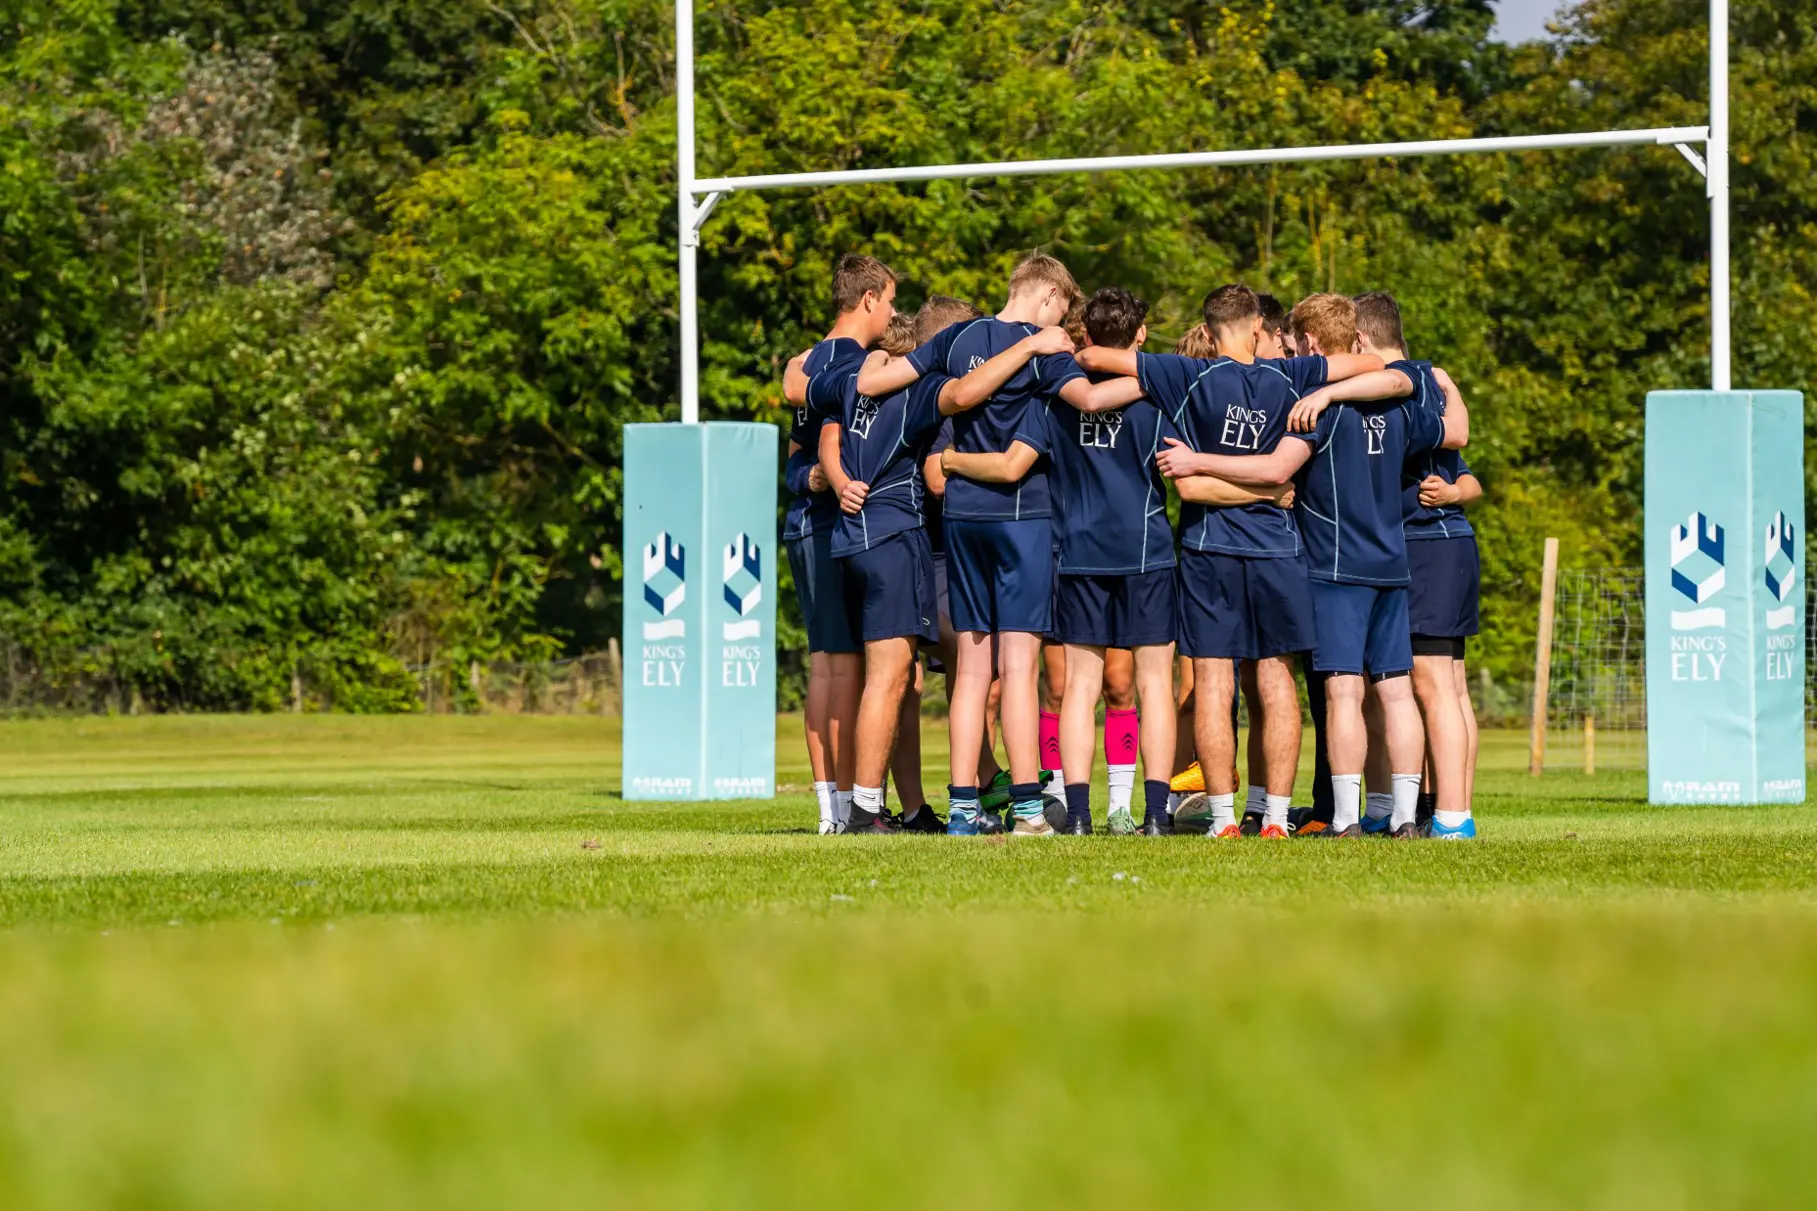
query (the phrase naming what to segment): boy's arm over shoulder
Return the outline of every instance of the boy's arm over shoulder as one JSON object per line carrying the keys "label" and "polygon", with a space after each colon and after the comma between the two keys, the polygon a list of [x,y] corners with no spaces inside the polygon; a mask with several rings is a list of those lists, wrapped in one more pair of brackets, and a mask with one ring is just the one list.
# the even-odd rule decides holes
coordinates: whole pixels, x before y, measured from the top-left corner
{"label": "boy's arm over shoulder", "polygon": [[967,410],[989,399],[1028,363],[1044,356],[1063,356],[1070,362],[1071,340],[1061,327],[1049,327],[1029,335],[959,378],[950,380],[940,395],[940,410],[947,415]]}
{"label": "boy's arm over shoulder", "polygon": [[1460,391],[1451,377],[1442,368],[1434,366],[1431,372],[1443,395],[1446,430],[1445,449],[1461,449],[1467,446],[1470,434],[1469,421],[1469,410]]}
{"label": "boy's arm over shoulder", "polygon": [[1383,369],[1385,364],[1381,358],[1371,354],[1336,354],[1325,356],[1326,368],[1326,381],[1335,383]]}
{"label": "boy's arm over shoulder", "polygon": [[1040,452],[1019,438],[1012,442],[1008,451],[1000,453],[961,453],[949,448],[941,456],[941,468],[947,476],[957,475],[976,482],[1018,483],[1025,477],[1039,457]]}
{"label": "boy's arm over shoulder", "polygon": [[785,399],[792,405],[799,407],[806,403],[809,379],[803,368],[809,352],[805,351],[792,358],[786,365],[783,381]]}

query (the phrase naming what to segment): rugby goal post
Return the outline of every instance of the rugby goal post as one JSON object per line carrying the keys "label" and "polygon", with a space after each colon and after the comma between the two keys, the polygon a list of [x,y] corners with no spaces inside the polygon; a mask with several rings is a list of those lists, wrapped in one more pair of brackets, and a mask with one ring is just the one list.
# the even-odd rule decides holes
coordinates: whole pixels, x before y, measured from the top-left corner
{"label": "rugby goal post", "polygon": [[[774,511],[773,478],[762,483],[750,475],[752,466],[775,467],[774,426],[700,425],[697,259],[701,229],[719,202],[733,192],[952,179],[1306,163],[1322,161],[1639,146],[1674,146],[1705,180],[1710,209],[1711,394],[1715,407],[1744,419],[1753,416],[1753,397],[1732,395],[1729,188],[1729,0],[1710,0],[1709,57],[1710,108],[1708,126],[1387,143],[933,165],[701,178],[696,159],[694,17],[692,0],[676,0],[678,160],[677,196],[682,430],[696,435],[662,455],[677,439],[644,432],[674,426],[627,426],[624,566],[644,568],[644,611],[626,594],[625,794],[660,799],[773,794],[775,532],[754,518]],[[724,572],[724,595],[687,591],[688,578],[700,578],[700,558],[689,572],[687,545],[704,550],[708,573]],[[749,429],[768,429],[769,437],[739,437],[737,468],[711,463],[712,442]],[[1671,553],[1649,495],[1646,543]],[[1739,495],[1753,501],[1753,465],[1737,465],[1747,492],[1726,494],[1725,507]],[[1702,709],[1698,702],[1655,706],[1653,719]],[[1740,736],[1733,729],[1724,738],[1695,746],[1711,755]],[[712,720],[724,714],[737,742],[714,732]],[[1757,751],[1759,711],[1754,705],[1746,727]],[[731,604],[735,617],[704,610],[703,596],[716,606]],[[742,596],[733,589],[733,578],[754,583]],[[1654,425],[1679,427],[1669,410]],[[1802,750],[1799,746],[1797,796],[1802,799]],[[713,709],[733,693],[742,705]],[[741,744],[746,755],[731,760],[723,754]],[[675,515],[677,496],[696,502]],[[1802,662],[1797,733],[1802,736]],[[1659,518],[1679,516],[1675,502]],[[642,647],[650,654],[641,661],[630,657]],[[641,473],[632,479],[634,447]],[[751,685],[733,685],[732,671]],[[1649,442],[1648,484],[1654,479]],[[1650,599],[1663,599],[1668,581]],[[1795,505],[1802,527],[1802,494]],[[1679,776],[1676,786],[1700,781]]]}

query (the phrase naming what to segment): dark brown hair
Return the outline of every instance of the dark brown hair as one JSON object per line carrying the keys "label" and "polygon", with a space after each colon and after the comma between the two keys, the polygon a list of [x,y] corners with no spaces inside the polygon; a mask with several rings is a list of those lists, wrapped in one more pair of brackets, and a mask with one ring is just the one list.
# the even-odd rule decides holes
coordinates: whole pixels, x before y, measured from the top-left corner
{"label": "dark brown hair", "polygon": [[853,311],[860,305],[866,293],[873,293],[881,299],[888,287],[897,281],[896,274],[877,259],[868,255],[849,253],[842,256],[835,267],[833,281],[834,296],[837,312],[843,314]]}
{"label": "dark brown hair", "polygon": [[1399,305],[1392,295],[1384,291],[1372,291],[1354,298],[1357,328],[1377,349],[1406,351],[1403,320]]}
{"label": "dark brown hair", "polygon": [[1278,335],[1283,335],[1286,318],[1286,309],[1276,296],[1266,293],[1258,293],[1256,297],[1260,314],[1266,331]]}
{"label": "dark brown hair", "polygon": [[1120,287],[1106,287],[1095,292],[1084,305],[1084,329],[1094,344],[1117,349],[1126,349],[1132,346],[1145,321],[1148,305],[1133,293]]}
{"label": "dark brown hair", "polygon": [[1202,312],[1208,332],[1215,338],[1220,330],[1228,326],[1246,323],[1260,316],[1260,306],[1255,292],[1245,284],[1228,284],[1214,289],[1204,297]]}

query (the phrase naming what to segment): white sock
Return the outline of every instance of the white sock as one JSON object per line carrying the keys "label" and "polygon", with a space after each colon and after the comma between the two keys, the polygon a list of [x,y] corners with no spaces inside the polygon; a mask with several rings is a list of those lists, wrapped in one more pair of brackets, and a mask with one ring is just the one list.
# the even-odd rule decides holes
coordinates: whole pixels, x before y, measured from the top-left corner
{"label": "white sock", "polygon": [[1250,784],[1247,789],[1247,794],[1245,814],[1253,813],[1262,814],[1266,809],[1266,797],[1265,786],[1257,784]]}
{"label": "white sock", "polygon": [[1397,773],[1392,775],[1393,794],[1392,828],[1415,822],[1417,816],[1418,800],[1422,778],[1419,773],[1405,774]]}
{"label": "white sock", "polygon": [[1468,810],[1454,812],[1450,811],[1434,811],[1434,820],[1439,824],[1447,828],[1455,828],[1460,827],[1471,818],[1471,812]]}
{"label": "white sock", "polygon": [[1052,772],[1053,776],[1044,789],[1045,794],[1064,799],[1066,780],[1063,770],[1056,769]]}
{"label": "white sock", "polygon": [[1129,811],[1132,801],[1136,765],[1108,765],[1108,811]]}
{"label": "white sock", "polygon": [[850,805],[875,813],[880,813],[883,807],[883,789],[879,787],[854,786],[851,795]]}
{"label": "white sock", "polygon": [[836,790],[834,796],[836,822],[843,826],[849,822],[853,794],[851,790]]}
{"label": "white sock", "polygon": [[1331,774],[1334,808],[1333,831],[1340,832],[1358,823],[1362,780],[1362,774]]}
{"label": "white sock", "polygon": [[1235,823],[1234,814],[1235,793],[1210,795],[1207,796],[1211,808],[1212,820],[1211,832],[1215,834],[1230,825]]}
{"label": "white sock", "polygon": [[1169,815],[1176,813],[1181,801],[1183,797],[1181,793],[1169,791],[1167,802],[1167,810]]}
{"label": "white sock", "polygon": [[835,784],[829,781],[824,782],[815,782],[813,786],[819,812],[819,820],[824,825],[831,825],[835,819]]}
{"label": "white sock", "polygon": [[1291,800],[1290,795],[1264,795],[1265,811],[1264,826],[1271,825],[1283,827],[1287,824]]}
{"label": "white sock", "polygon": [[[1379,820],[1392,815],[1395,796],[1389,793],[1370,791],[1365,796],[1365,813],[1370,820]],[[1398,780],[1395,786],[1398,791]]]}

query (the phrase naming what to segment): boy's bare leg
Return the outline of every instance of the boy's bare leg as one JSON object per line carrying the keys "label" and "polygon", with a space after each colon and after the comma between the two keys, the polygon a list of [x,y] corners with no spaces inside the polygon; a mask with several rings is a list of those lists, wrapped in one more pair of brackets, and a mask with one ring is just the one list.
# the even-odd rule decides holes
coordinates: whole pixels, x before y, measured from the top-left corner
{"label": "boy's bare leg", "polygon": [[830,652],[811,652],[804,715],[805,736],[819,814],[819,832],[824,834],[836,831],[838,816],[829,732],[832,695],[832,660]]}
{"label": "boy's bare leg", "polygon": [[915,640],[905,637],[870,641],[865,644],[863,689],[857,717],[851,827],[866,828],[880,827],[883,808],[883,782],[892,756],[905,693],[909,685],[915,650]]}
{"label": "boy's bare leg", "polygon": [[[1142,717],[1137,711],[1135,659],[1131,650],[1123,648],[1104,649],[1103,699],[1105,707],[1104,748],[1107,770],[1107,813],[1129,812],[1133,803],[1137,760],[1141,745]],[[1171,715],[1171,673],[1169,695]]]}
{"label": "boy's bare leg", "polygon": [[[1248,708],[1249,726],[1244,747],[1247,771],[1244,817],[1253,813],[1258,817],[1265,812],[1265,798],[1268,775],[1265,723],[1267,718],[1261,694],[1259,661],[1245,660],[1240,665],[1238,691]],[[1241,783],[1243,779],[1235,779],[1232,783]]]}
{"label": "boy's bare leg", "polygon": [[[1254,661],[1257,699],[1261,702],[1259,712],[1252,710],[1251,729],[1251,784],[1260,778],[1264,788],[1263,802],[1264,827],[1271,825],[1285,830],[1301,751],[1303,727],[1292,655]],[[1255,736],[1259,732],[1262,738],[1263,763],[1260,772],[1255,767]]]}
{"label": "boy's bare leg", "polygon": [[1132,663],[1143,723],[1140,738],[1143,764],[1145,818],[1157,818],[1167,811],[1168,783],[1177,749],[1173,667],[1173,644],[1145,646],[1133,650]]}
{"label": "boy's bare leg", "polygon": [[840,792],[848,800],[855,779],[857,755],[855,729],[864,686],[864,656],[859,653],[830,653],[832,683],[828,733],[834,779]]}
{"label": "boy's bare leg", "polygon": [[903,694],[891,764],[891,775],[895,784],[900,813],[904,821],[911,819],[926,803],[922,772],[921,716],[920,710],[924,686],[923,665],[916,658],[912,666],[910,680]]}
{"label": "boy's bare leg", "polygon": [[1393,835],[1410,838],[1415,835],[1418,796],[1426,747],[1426,741],[1411,676],[1388,676],[1373,683],[1372,692],[1380,704],[1391,772],[1392,801],[1389,825]]}
{"label": "boy's bare leg", "polygon": [[1039,683],[1041,639],[1039,635],[1025,632],[1003,632],[997,636],[999,673],[1002,681],[1002,694],[1000,712],[1004,746],[1013,782],[1018,785],[1036,785],[1040,766],[1039,739]]}
{"label": "boy's bare leg", "polygon": [[1066,680],[1059,721],[1059,740],[1061,763],[1067,772],[1064,790],[1070,827],[1081,821],[1090,824],[1089,796],[1094,764],[1095,736],[1095,707],[1103,686],[1107,650],[1100,646],[1068,644],[1065,657]]}
{"label": "boy's bare leg", "polygon": [[1229,659],[1197,658],[1194,662],[1195,696],[1195,745],[1208,796],[1212,836],[1235,830],[1234,781],[1236,739],[1231,717],[1235,688],[1234,663]]}
{"label": "boy's bare leg", "polygon": [[1365,680],[1360,674],[1328,673],[1323,681],[1326,712],[1326,741],[1333,796],[1332,832],[1339,835],[1359,826],[1361,787],[1368,747],[1368,739],[1364,716]]}
{"label": "boy's bare leg", "polygon": [[980,753],[986,733],[986,714],[993,678],[993,639],[987,632],[960,632],[956,638],[957,649],[949,716],[949,752],[953,810],[976,812]]}
{"label": "boy's bare leg", "polygon": [[1475,773],[1477,767],[1479,740],[1478,724],[1469,689],[1465,660],[1457,659],[1452,663],[1457,691],[1457,698],[1464,721],[1467,739],[1467,749],[1461,810],[1472,811]]}
{"label": "boy's bare leg", "polygon": [[1437,810],[1451,812],[1464,811],[1468,760],[1469,737],[1464,717],[1457,698],[1456,660],[1448,655],[1415,655],[1413,675],[1413,691],[1425,725],[1425,740],[1431,759]]}

